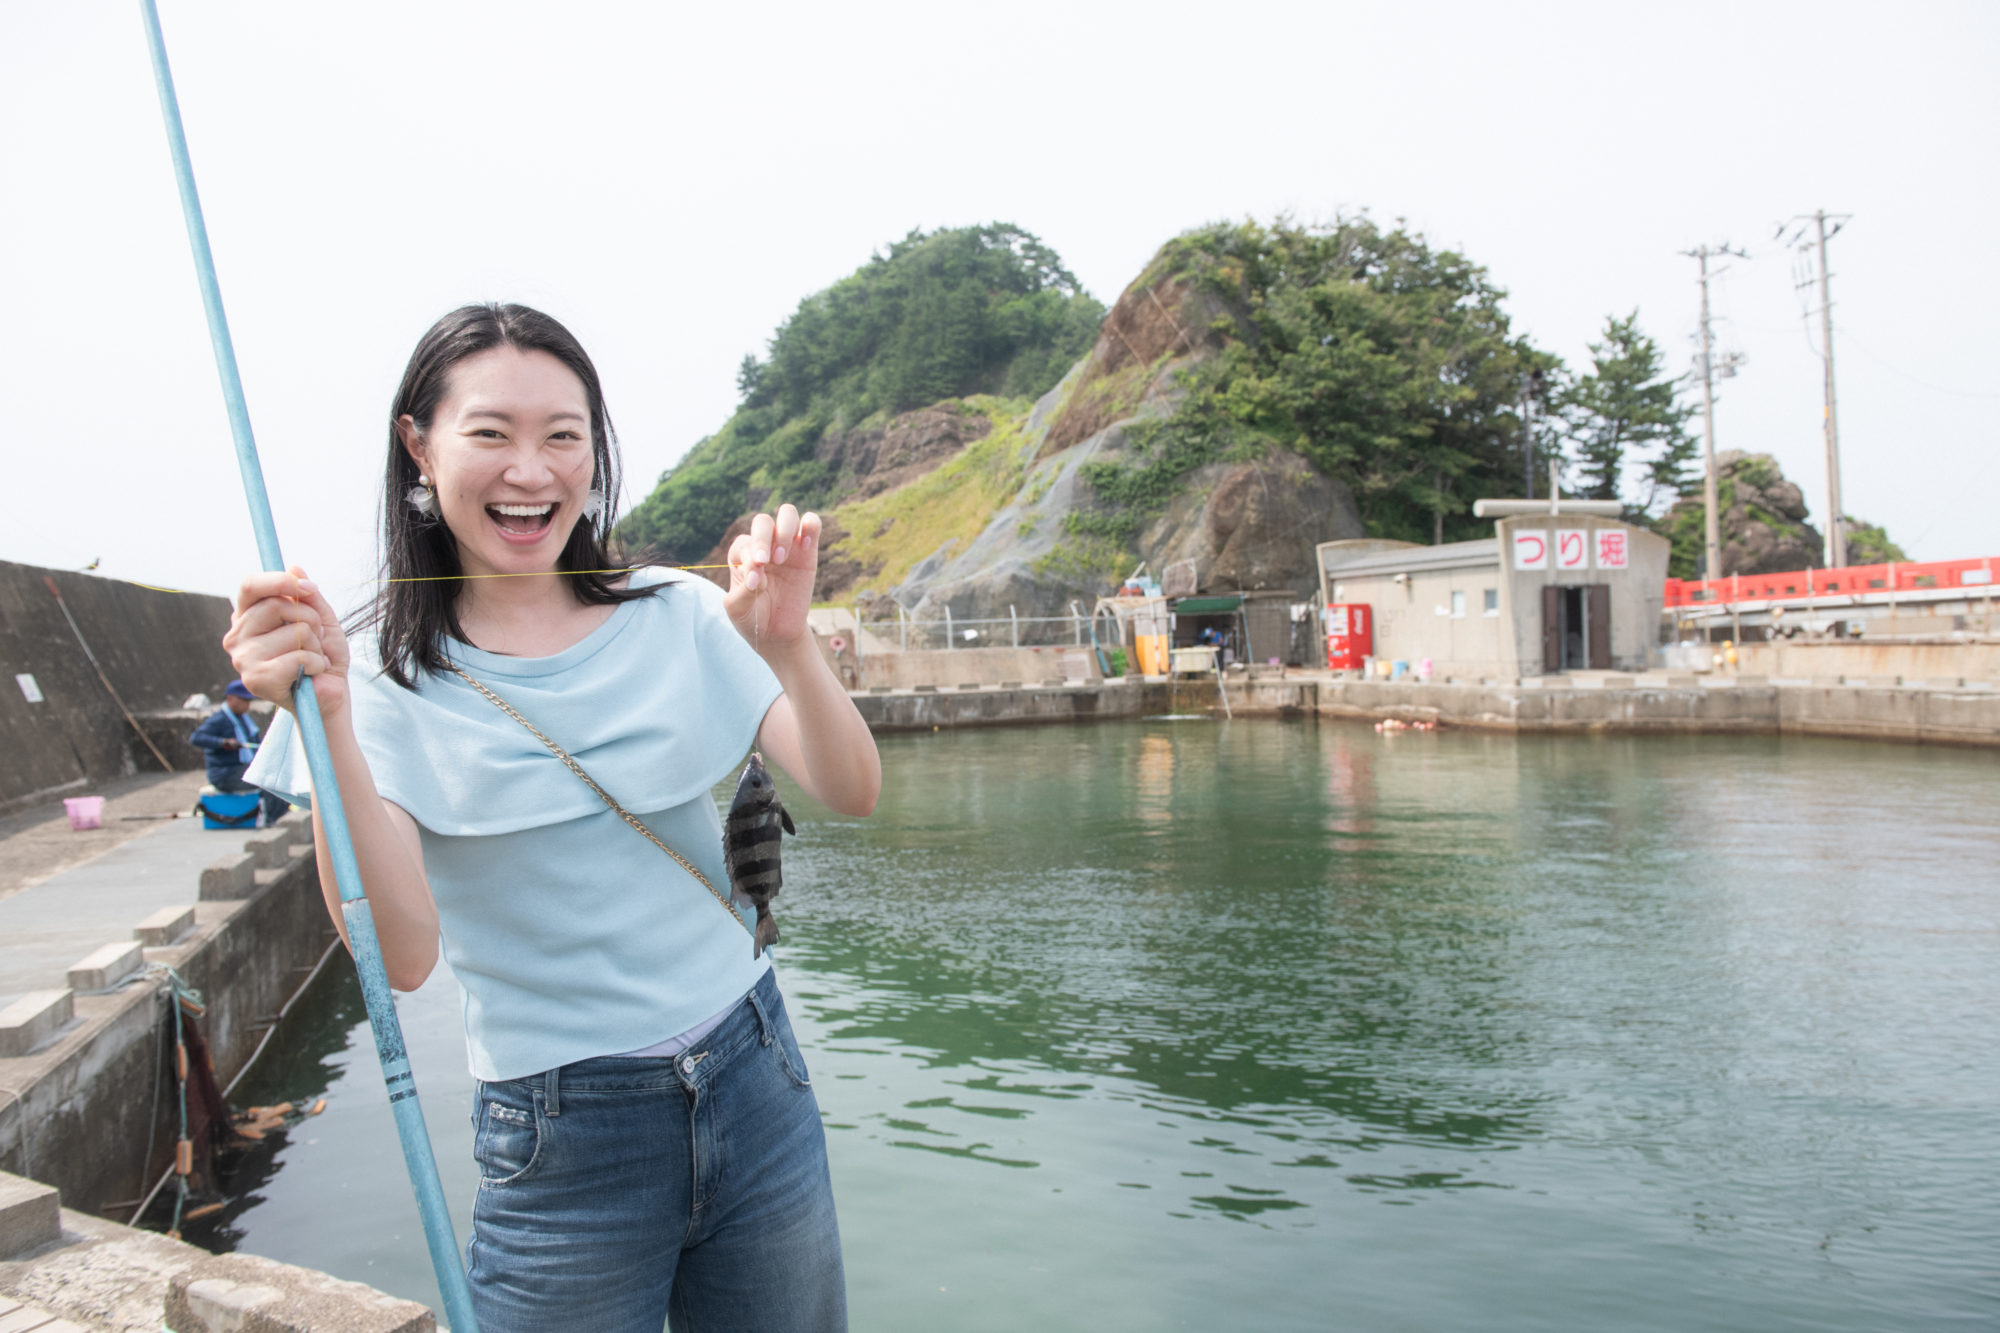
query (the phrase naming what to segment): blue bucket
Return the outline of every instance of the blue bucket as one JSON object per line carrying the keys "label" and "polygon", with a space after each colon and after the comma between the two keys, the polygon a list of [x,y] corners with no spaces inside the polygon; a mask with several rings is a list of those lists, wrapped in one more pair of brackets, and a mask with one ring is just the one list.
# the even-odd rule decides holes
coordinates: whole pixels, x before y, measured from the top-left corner
{"label": "blue bucket", "polygon": [[211,793],[201,795],[197,804],[205,829],[246,829],[255,827],[260,803],[260,795],[256,792],[232,793]]}

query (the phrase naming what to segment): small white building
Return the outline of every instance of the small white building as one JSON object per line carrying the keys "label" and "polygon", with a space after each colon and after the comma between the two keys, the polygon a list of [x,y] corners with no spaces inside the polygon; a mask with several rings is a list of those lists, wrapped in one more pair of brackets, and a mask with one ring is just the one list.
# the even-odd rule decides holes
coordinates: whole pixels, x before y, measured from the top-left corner
{"label": "small white building", "polygon": [[1579,502],[1564,502],[1559,513],[1518,514],[1497,520],[1494,538],[1432,546],[1373,539],[1322,542],[1316,549],[1325,604],[1367,604],[1373,610],[1373,658],[1406,663],[1412,671],[1429,658],[1433,678],[1515,678],[1579,669],[1644,670],[1655,663],[1670,545],[1664,537],[1614,518],[1570,511]]}

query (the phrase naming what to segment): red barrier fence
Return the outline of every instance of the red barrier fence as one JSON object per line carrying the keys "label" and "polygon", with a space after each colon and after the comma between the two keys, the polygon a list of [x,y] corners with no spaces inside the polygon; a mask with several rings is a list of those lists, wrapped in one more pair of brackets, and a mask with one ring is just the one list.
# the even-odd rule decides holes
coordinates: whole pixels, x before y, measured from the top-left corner
{"label": "red barrier fence", "polygon": [[1831,595],[1849,596],[1938,589],[1981,589],[1994,583],[1996,569],[2000,569],[2000,555],[1962,560],[1931,562],[1900,562],[1733,577],[1707,581],[1667,579],[1665,601],[1668,608],[1756,601],[1773,601]]}

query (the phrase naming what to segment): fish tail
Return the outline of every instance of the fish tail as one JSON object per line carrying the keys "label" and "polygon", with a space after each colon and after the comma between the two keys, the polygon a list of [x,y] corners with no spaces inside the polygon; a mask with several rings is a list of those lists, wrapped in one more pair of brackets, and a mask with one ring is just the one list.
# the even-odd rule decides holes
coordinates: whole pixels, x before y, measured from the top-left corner
{"label": "fish tail", "polygon": [[779,942],[780,932],[774,916],[770,914],[768,907],[760,910],[756,924],[753,948],[753,957],[760,957],[766,948]]}

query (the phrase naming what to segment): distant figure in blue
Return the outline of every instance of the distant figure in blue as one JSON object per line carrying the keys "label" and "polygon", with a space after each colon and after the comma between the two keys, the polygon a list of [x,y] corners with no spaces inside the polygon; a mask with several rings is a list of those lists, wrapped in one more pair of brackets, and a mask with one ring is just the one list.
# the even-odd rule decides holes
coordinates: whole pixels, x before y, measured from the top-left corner
{"label": "distant figure in blue", "polygon": [[[190,742],[204,751],[208,781],[219,792],[234,794],[259,790],[244,780],[244,773],[255,754],[260,733],[254,719],[249,716],[253,695],[240,679],[230,683],[225,690],[225,705],[206,718],[188,738]],[[266,825],[273,822],[288,811],[288,803],[278,796],[264,791],[261,800]]]}

